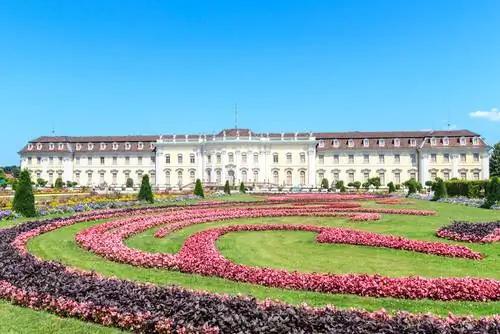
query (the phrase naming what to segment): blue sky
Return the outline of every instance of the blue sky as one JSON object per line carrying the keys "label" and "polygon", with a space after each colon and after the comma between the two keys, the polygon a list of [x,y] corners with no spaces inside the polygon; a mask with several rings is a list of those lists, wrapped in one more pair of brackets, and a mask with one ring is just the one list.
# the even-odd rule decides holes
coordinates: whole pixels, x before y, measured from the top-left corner
{"label": "blue sky", "polygon": [[29,139],[50,134],[54,125],[56,135],[103,135],[197,133],[211,133],[234,126],[233,105],[238,103],[239,125],[257,132],[444,129],[449,119],[452,127],[469,129],[481,133],[491,144],[500,140],[500,46],[500,0],[479,0],[363,1],[350,0],[280,1],[105,1],[44,1],[0,0],[0,114],[3,122],[0,134],[0,165],[18,164],[17,152]]}

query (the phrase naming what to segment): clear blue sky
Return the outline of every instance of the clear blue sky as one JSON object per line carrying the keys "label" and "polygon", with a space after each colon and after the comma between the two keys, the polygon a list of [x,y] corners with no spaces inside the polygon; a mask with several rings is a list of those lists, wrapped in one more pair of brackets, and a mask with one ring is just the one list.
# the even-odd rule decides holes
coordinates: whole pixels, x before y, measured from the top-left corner
{"label": "clear blue sky", "polygon": [[254,1],[90,1],[45,1],[0,0],[0,109],[2,124],[0,134],[0,165],[18,164],[17,152],[29,139],[50,134],[54,122],[56,135],[103,135],[193,133],[210,133],[234,126],[234,102],[239,106],[239,126],[258,131],[321,131],[445,129],[448,118],[454,128],[466,128],[481,133],[491,144],[500,140],[500,53],[500,0],[340,1]]}

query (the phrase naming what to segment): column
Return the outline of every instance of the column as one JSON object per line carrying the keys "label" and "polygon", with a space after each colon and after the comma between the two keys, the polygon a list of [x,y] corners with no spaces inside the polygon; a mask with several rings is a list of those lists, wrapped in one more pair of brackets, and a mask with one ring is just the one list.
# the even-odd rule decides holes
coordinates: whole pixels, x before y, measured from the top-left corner
{"label": "column", "polygon": [[234,155],[234,166],[235,164],[234,172],[235,184],[238,184],[239,186],[239,182],[241,181],[239,166],[239,158],[240,154],[241,154],[239,149],[236,149]]}
{"label": "column", "polygon": [[487,178],[488,180],[490,176],[489,171],[489,157],[490,159],[488,152],[484,152],[481,156],[482,170],[482,178],[486,180]]}
{"label": "column", "polygon": [[166,181],[164,167],[165,169],[165,158],[164,153],[163,146],[159,146],[157,143],[156,148],[156,160],[155,165],[156,181],[156,185],[159,187],[165,187]]}
{"label": "column", "polygon": [[427,181],[429,180],[428,177],[429,154],[427,153],[423,153],[421,152],[419,157],[420,161],[419,165],[418,163],[419,168],[418,173],[419,178],[419,182],[423,185]]}
{"label": "column", "polygon": [[458,178],[458,163],[459,155],[456,153],[452,153],[450,157],[451,157],[452,161],[452,169],[451,178]]}
{"label": "column", "polygon": [[69,181],[74,181],[73,168],[73,158],[70,154],[70,156],[63,156],[63,180],[64,182]]}
{"label": "column", "polygon": [[[268,160],[268,155],[271,153],[268,150],[267,145],[263,145],[263,146],[260,151],[260,153],[259,164],[264,167],[262,169],[262,174],[263,182],[267,182],[266,183],[270,181],[270,174]],[[260,161],[261,159],[262,161],[261,163]]]}
{"label": "column", "polygon": [[316,186],[316,154],[315,145],[309,145],[308,152],[308,182],[310,186]]}
{"label": "column", "polygon": [[196,174],[198,179],[204,181],[204,156],[205,158],[204,150],[204,146],[201,144],[198,149],[196,153],[197,165]]}

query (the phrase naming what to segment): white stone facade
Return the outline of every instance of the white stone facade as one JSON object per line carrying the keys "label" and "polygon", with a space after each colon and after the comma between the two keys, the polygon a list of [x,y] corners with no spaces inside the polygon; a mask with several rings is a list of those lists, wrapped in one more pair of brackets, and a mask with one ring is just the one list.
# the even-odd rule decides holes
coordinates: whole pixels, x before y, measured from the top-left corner
{"label": "white stone facade", "polygon": [[121,137],[41,137],[31,141],[20,151],[21,167],[31,169],[33,179],[42,178],[53,184],[57,177],[77,183],[82,186],[102,186],[123,187],[129,177],[137,186],[144,174],[150,175],[151,181],[158,189],[184,189],[192,186],[197,177],[207,185],[223,185],[227,179],[233,184],[241,182],[258,187],[317,187],[324,177],[331,181],[343,180],[345,184],[356,181],[363,182],[372,177],[380,177],[383,185],[392,182],[399,184],[411,178],[415,178],[422,182],[436,178],[488,179],[488,147],[478,135],[466,130],[432,132],[310,133],[254,134],[248,129],[230,129],[214,135],[129,136]]}

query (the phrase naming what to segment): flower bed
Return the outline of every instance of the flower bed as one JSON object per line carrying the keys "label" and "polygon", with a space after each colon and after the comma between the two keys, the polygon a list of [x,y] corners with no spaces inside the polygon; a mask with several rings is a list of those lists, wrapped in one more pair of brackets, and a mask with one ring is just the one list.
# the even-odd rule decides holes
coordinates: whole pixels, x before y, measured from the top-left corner
{"label": "flower bed", "polygon": [[[67,268],[58,263],[42,261],[23,251],[25,242],[31,237],[52,229],[74,223],[127,215],[142,215],[162,209],[157,207],[149,209],[127,209],[80,213],[75,217],[30,222],[8,229],[0,230],[0,298],[25,307],[49,311],[61,316],[72,317],[138,332],[163,333],[291,333],[370,333],[374,332],[395,333],[420,333],[424,332],[443,333],[495,333],[500,325],[500,316],[478,318],[449,316],[444,318],[430,315],[415,315],[403,312],[391,316],[383,310],[373,312],[351,309],[337,309],[332,307],[312,308],[305,305],[295,306],[267,300],[259,301],[250,297],[228,296],[194,291],[176,287],[162,287],[112,278],[104,278],[100,275]],[[163,209],[177,216],[198,214],[205,209],[188,207]],[[126,227],[127,220],[121,219],[112,224]],[[448,285],[445,290],[457,288],[465,289],[469,287]],[[337,212],[336,216],[353,214]],[[382,284],[385,278],[375,276]],[[479,291],[488,287],[478,286]],[[203,231],[211,234],[215,230]],[[497,286],[492,285],[490,289],[494,290]],[[118,230],[111,233],[122,233]]]}
{"label": "flower bed", "polygon": [[400,199],[391,198],[387,199],[375,200],[376,204],[396,205],[400,204],[401,205],[407,205],[414,204],[416,203],[412,201],[398,200]]}
{"label": "flower bed", "polygon": [[439,228],[436,232],[436,236],[458,241],[488,243],[500,241],[500,220],[495,222],[480,222],[476,223],[468,222],[453,222],[452,224]]}

